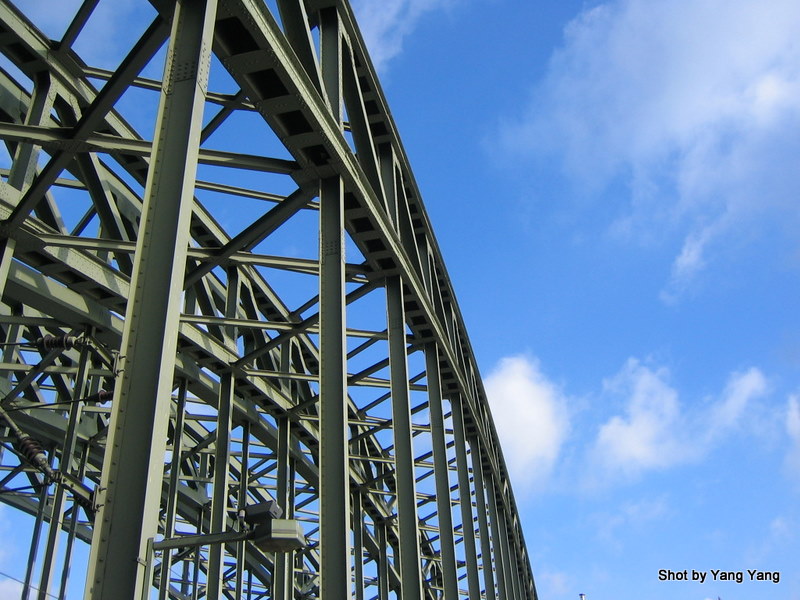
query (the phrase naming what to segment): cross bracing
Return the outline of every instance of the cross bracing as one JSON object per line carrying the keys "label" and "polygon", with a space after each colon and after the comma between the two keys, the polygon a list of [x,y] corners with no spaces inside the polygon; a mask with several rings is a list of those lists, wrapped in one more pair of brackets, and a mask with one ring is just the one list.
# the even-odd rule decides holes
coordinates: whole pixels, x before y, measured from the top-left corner
{"label": "cross bracing", "polygon": [[[0,342],[0,500],[16,509],[26,528],[23,598],[63,597],[77,586],[88,598],[536,598],[536,592],[518,514],[478,371],[454,293],[403,147],[348,3],[334,0],[145,0],[120,40],[91,45],[112,0],[85,0],[58,31],[6,0],[0,1],[0,135],[4,143],[0,175]],[[249,540],[226,535],[247,529],[238,510],[271,500],[302,527],[305,547],[284,552],[265,551]],[[194,535],[209,543],[173,547],[160,541]]]}

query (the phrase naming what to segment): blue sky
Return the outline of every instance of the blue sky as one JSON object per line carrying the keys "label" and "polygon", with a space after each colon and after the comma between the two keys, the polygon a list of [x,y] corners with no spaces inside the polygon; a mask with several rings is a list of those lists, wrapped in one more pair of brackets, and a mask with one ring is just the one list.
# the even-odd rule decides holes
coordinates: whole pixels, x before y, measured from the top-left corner
{"label": "blue sky", "polygon": [[[512,476],[541,600],[647,598],[654,600],[800,600],[800,317],[796,308],[800,295],[800,4],[793,0],[609,0],[604,2],[501,0],[356,0],[354,4],[434,226],[486,384]],[[138,16],[140,2],[104,3],[77,47],[102,67],[105,46],[139,34],[124,23]],[[744,571],[745,582],[659,582],[659,569]],[[57,29],[65,20],[45,1],[23,3]],[[747,569],[781,572],[779,584],[748,581]],[[10,532],[9,509],[0,508],[0,536]],[[0,549],[0,566],[10,565],[11,557]]]}
{"label": "blue sky", "polygon": [[[800,6],[792,0],[635,0],[540,2],[513,0],[359,0],[355,5],[436,230],[484,377],[511,471],[540,596],[543,600],[643,598],[671,600],[737,599],[788,600],[800,598],[800,357],[798,205],[800,190]],[[659,582],[659,569],[709,571],[705,583]],[[750,582],[747,570],[780,571],[780,583]],[[711,569],[744,573],[744,583],[712,581]]]}

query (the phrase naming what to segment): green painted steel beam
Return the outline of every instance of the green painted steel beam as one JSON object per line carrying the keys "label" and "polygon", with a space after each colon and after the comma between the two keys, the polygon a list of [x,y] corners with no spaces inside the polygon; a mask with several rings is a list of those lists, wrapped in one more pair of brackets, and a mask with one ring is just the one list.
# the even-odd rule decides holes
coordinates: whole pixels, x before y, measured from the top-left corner
{"label": "green painted steel beam", "polygon": [[156,536],[170,399],[172,395],[182,279],[185,268],[194,178],[196,169],[216,5],[216,0],[184,0],[176,5],[153,151],[153,164],[148,179],[122,343],[123,352],[122,375],[114,391],[108,448],[104,462],[100,503],[87,577],[87,596],[98,600],[112,598],[140,598],[151,582],[145,580],[148,541]]}

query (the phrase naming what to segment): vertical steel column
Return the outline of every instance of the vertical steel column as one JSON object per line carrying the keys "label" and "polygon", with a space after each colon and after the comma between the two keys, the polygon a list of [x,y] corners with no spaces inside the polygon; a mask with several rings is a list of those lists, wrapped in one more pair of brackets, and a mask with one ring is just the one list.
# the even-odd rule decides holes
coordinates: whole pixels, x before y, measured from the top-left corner
{"label": "vertical steel column", "polygon": [[[33,587],[31,584],[40,542],[42,527],[44,519],[44,515],[47,504],[49,484],[43,481],[40,491],[36,517],[34,527],[31,536],[31,541],[27,565],[26,574],[21,595],[21,600],[28,600],[30,591]],[[35,478],[36,474],[31,476]]]}
{"label": "vertical steel column", "polygon": [[514,575],[515,567],[514,553],[509,542],[508,527],[508,522],[504,510],[498,510],[500,529],[500,540],[504,553],[504,566],[507,591],[513,599],[519,598],[516,586],[516,579]]}
{"label": "vertical steel column", "polygon": [[378,600],[389,600],[389,587],[390,587],[388,554],[389,546],[387,531],[388,527],[388,523],[384,522],[375,522],[375,528],[376,536],[379,549],[377,570],[378,584]]}
{"label": "vertical steel column", "polygon": [[476,493],[476,506],[481,547],[481,560],[483,568],[484,580],[487,597],[492,597],[495,593],[495,586],[492,559],[492,554],[485,497],[485,489],[483,475],[482,452],[478,437],[473,437],[470,441],[474,482]]}
{"label": "vertical steel column", "polygon": [[[80,349],[79,361],[72,394],[67,427],[65,434],[59,462],[59,471],[66,474],[71,474],[77,438],[77,430],[82,410],[79,400],[84,397],[89,363],[89,347],[85,345]],[[61,486],[55,486],[53,495],[50,521],[47,542],[44,555],[39,588],[38,600],[46,600],[53,578],[53,571],[58,550],[58,544],[64,524],[63,515],[66,496],[65,489]],[[78,510],[78,505],[73,502],[73,510]]]}
{"label": "vertical steel column", "polygon": [[353,519],[354,573],[355,593],[354,600],[364,600],[363,556],[364,537],[363,508],[363,498],[360,492],[353,495]]}
{"label": "vertical steel column", "polygon": [[514,535],[515,531],[513,521],[508,530],[511,561],[512,575],[512,581],[515,591],[516,598],[523,598],[523,587],[520,570],[520,565],[518,547],[516,543],[516,539]]}
{"label": "vertical steel column", "polygon": [[322,600],[342,600],[350,597],[351,589],[350,514],[348,429],[347,422],[347,386],[345,290],[344,223],[343,189],[341,179],[335,177],[322,180],[320,192],[320,376],[320,464],[319,493],[320,515],[320,596]]}
{"label": "vertical steel column", "polygon": [[[173,445],[168,486],[166,512],[164,522],[164,537],[168,538],[174,536],[178,497],[178,489],[180,482],[180,467],[182,460],[182,452],[187,383],[186,379],[182,379],[179,384],[179,389],[177,397],[173,439]],[[164,550],[162,556],[158,600],[168,600],[171,579],[172,557],[172,550]]]}
{"label": "vertical steel column", "polygon": [[[67,588],[72,560],[72,555],[74,544],[76,539],[79,511],[77,504],[73,504],[73,510],[71,514],[67,536],[59,593],[58,598],[66,598],[67,594]],[[90,451],[88,443],[83,449],[80,465],[77,476],[81,479],[85,476],[86,468]]]}
{"label": "vertical steel column", "polygon": [[[294,468],[291,459],[291,432],[289,418],[285,416],[278,419],[277,479],[277,489],[276,498],[284,513],[284,518],[294,518],[293,472]],[[293,599],[294,581],[294,551],[275,553],[274,572],[272,586],[272,599],[289,600]],[[288,358],[288,345],[285,353]]]}
{"label": "vertical steel column", "polygon": [[172,394],[181,296],[189,238],[189,227],[217,0],[179,0],[176,6],[143,209],[122,342],[123,372],[115,391],[101,486],[100,508],[94,532],[87,577],[87,596],[95,600],[141,597],[145,586],[147,543],[157,532],[170,399]]}
{"label": "vertical steel column", "polygon": [[457,568],[451,506],[449,472],[445,435],[438,351],[436,343],[430,343],[425,346],[426,371],[431,429],[437,508],[444,587],[444,600],[458,600],[458,591]]}
{"label": "vertical steel column", "polygon": [[387,313],[390,379],[394,443],[395,478],[396,482],[401,592],[404,600],[419,600],[422,596],[422,580],[419,544],[419,535],[409,390],[407,366],[407,351],[402,282],[400,276],[394,275],[386,278]]}
{"label": "vertical steel column", "polygon": [[[230,448],[235,379],[233,370],[221,374],[220,381],[216,431],[214,472],[210,524],[210,532],[215,533],[227,530],[227,512],[229,495],[228,482],[230,466]],[[220,543],[209,546],[207,600],[218,600],[222,595],[224,573],[225,544]],[[237,266],[233,265],[226,269],[227,279],[225,318],[236,319],[239,300],[240,280]],[[228,325],[222,328],[224,343],[230,350],[236,352],[237,327]]]}
{"label": "vertical steel column", "polygon": [[[242,453],[240,461],[240,465],[239,488],[238,492],[237,505],[240,510],[246,506],[249,481],[249,475],[250,425],[248,421],[242,424]],[[242,540],[237,543],[236,557],[237,556],[235,579],[235,598],[240,599],[243,597],[245,554],[246,542]]]}
{"label": "vertical steel column", "polygon": [[[201,547],[194,548],[192,580],[191,583],[191,600],[199,600],[200,596],[200,589],[199,578],[201,570]],[[200,532],[204,516],[202,507],[198,512],[198,532]]]}
{"label": "vertical steel column", "polygon": [[509,596],[510,587],[507,583],[507,576],[508,572],[507,565],[508,558],[507,549],[503,541],[504,537],[502,533],[504,525],[500,518],[495,487],[494,475],[485,480],[487,496],[489,501],[489,509],[496,569],[499,595],[498,596],[499,600],[506,600],[512,596]]}
{"label": "vertical steel column", "polygon": [[476,545],[475,541],[471,494],[471,487],[469,477],[469,468],[467,460],[466,447],[462,402],[458,395],[454,395],[451,399],[452,414],[459,493],[459,502],[461,510],[462,529],[467,573],[468,589],[470,598],[480,598],[480,585],[478,575]]}

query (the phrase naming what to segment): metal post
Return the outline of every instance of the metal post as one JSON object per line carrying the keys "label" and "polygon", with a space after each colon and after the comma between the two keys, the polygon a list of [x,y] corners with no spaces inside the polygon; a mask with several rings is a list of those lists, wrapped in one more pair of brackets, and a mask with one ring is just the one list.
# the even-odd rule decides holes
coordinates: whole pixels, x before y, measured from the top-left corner
{"label": "metal post", "polygon": [[517,587],[516,585],[514,552],[509,542],[508,527],[507,519],[504,511],[498,511],[500,526],[500,542],[503,547],[505,560],[504,563],[507,591],[512,598],[519,598]]}
{"label": "metal post", "polygon": [[[242,452],[240,462],[239,489],[238,494],[237,505],[239,509],[243,509],[246,505],[247,501],[247,494],[249,483],[249,464],[250,434],[250,424],[246,421],[242,426]],[[246,542],[243,540],[237,543],[236,555],[237,557],[235,579],[235,598],[242,598],[243,594],[245,558],[245,548]]]}
{"label": "metal post", "polygon": [[[67,588],[72,560],[72,556],[74,544],[76,537],[79,512],[77,504],[73,504],[73,510],[71,514],[68,531],[59,592],[58,598],[66,598]],[[87,444],[83,449],[80,465],[78,471],[78,476],[81,480],[85,475],[86,467],[90,451],[90,447]]]}
{"label": "metal post", "polygon": [[[79,400],[84,397],[89,363],[89,347],[85,345],[81,348],[77,374],[74,381],[74,385],[69,412],[69,417],[59,462],[59,471],[66,474],[70,474],[75,451],[77,435],[77,429],[81,414],[81,407]],[[48,536],[44,554],[38,596],[38,600],[46,600],[54,574],[53,572],[61,531],[64,524],[63,514],[66,497],[66,492],[62,486],[56,486],[54,490]],[[77,510],[79,506],[73,502],[73,510]]]}
{"label": "metal post", "polygon": [[[293,482],[292,477],[293,467],[290,457],[291,429],[288,417],[281,417],[278,422],[277,485],[276,499],[284,512],[284,518],[293,518],[294,506]],[[283,600],[291,600],[293,596],[294,582],[294,551],[275,553],[272,598]]]}
{"label": "metal post", "polygon": [[185,272],[194,185],[217,0],[180,0],[176,6],[136,252],[122,342],[123,370],[114,395],[109,437],[103,467],[101,506],[93,538],[87,577],[87,597],[97,599],[141,597],[145,582],[147,540],[156,535],[163,474],[163,462],[174,373],[182,284]]}
{"label": "metal post", "polygon": [[[227,530],[227,513],[229,493],[228,484],[230,461],[230,449],[235,379],[233,371],[230,370],[220,376],[220,386],[216,432],[214,473],[210,525],[210,531],[215,533]],[[225,551],[225,544],[211,544],[209,549],[207,599],[212,600],[219,600],[224,586],[223,578]],[[238,305],[240,284],[238,269],[235,265],[227,268],[227,292],[225,310],[226,319],[235,319]],[[225,345],[235,351],[236,347],[237,328],[229,325],[222,328]]]}
{"label": "metal post", "polygon": [[[168,538],[173,536],[175,532],[175,524],[177,512],[178,490],[180,479],[180,469],[182,454],[182,442],[184,426],[187,381],[183,378],[180,382],[176,405],[171,463],[168,483],[167,502],[164,524],[164,536]],[[167,600],[169,595],[172,561],[172,552],[166,549],[162,554],[160,574],[159,600]]]}
{"label": "metal post", "polygon": [[363,509],[363,498],[361,493],[356,493],[353,498],[353,512],[354,564],[355,600],[364,600],[363,554],[364,539],[364,525],[363,520],[364,516]]}
{"label": "metal post", "polygon": [[498,600],[505,600],[509,598],[509,586],[507,582],[508,577],[507,560],[508,562],[507,548],[503,541],[504,537],[502,533],[504,525],[500,518],[495,488],[495,484],[493,476],[485,480],[486,484],[486,491],[489,502],[490,521],[492,532],[492,538],[498,585]]}
{"label": "metal post", "polygon": [[444,600],[457,600],[458,594],[457,568],[450,497],[449,467],[446,446],[438,351],[435,343],[428,343],[425,349],[427,387],[428,391],[435,483],[444,588]]}
{"label": "metal post", "polygon": [[403,598],[413,600],[422,598],[418,522],[410,405],[402,282],[399,276],[391,276],[386,279],[387,311],[391,394],[394,441],[394,452],[397,499],[400,571]]}
{"label": "metal post", "polygon": [[517,597],[522,598],[526,596],[522,570],[522,556],[516,535],[516,526],[515,519],[512,515],[510,518],[512,525],[509,532],[510,538],[510,547],[512,548],[513,564],[513,572],[515,587],[517,591]]}
{"label": "metal post", "polygon": [[40,491],[34,527],[31,536],[31,541],[25,578],[21,595],[21,600],[27,600],[32,586],[33,573],[38,552],[45,510],[47,506],[48,491],[49,485],[43,481]]}
{"label": "metal post", "polygon": [[495,595],[495,587],[490,536],[489,533],[483,474],[482,455],[479,439],[475,437],[470,440],[474,483],[476,492],[476,506],[481,548],[481,559],[483,570],[485,587],[487,598]]}
{"label": "metal post", "polygon": [[379,549],[377,570],[378,584],[378,600],[389,600],[389,564],[388,555],[389,545],[387,532],[388,524],[384,522],[376,522],[375,525],[376,536]]}
{"label": "metal post", "polygon": [[461,512],[462,530],[467,571],[467,579],[470,598],[480,598],[480,587],[478,575],[476,546],[475,542],[470,481],[466,450],[466,440],[464,428],[463,412],[461,398],[457,394],[451,398],[453,428],[454,432],[459,493],[459,501]]}
{"label": "metal post", "polygon": [[319,490],[320,520],[320,599],[325,600],[342,600],[350,597],[351,587],[349,480],[348,472],[349,460],[347,417],[347,372],[346,357],[344,223],[343,189],[341,179],[334,177],[322,181],[320,192],[320,404],[320,476]]}

